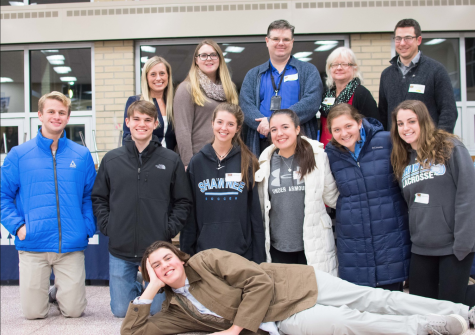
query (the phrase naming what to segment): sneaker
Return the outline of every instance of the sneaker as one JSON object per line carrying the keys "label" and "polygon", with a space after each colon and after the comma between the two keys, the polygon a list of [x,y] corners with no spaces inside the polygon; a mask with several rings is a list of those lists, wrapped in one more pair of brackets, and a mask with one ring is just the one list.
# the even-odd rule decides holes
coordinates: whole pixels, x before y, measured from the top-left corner
{"label": "sneaker", "polygon": [[56,297],[57,289],[54,285],[50,287],[48,295],[49,301],[49,303],[55,303],[57,302]]}
{"label": "sneaker", "polygon": [[429,315],[425,317],[427,322],[424,328],[428,334],[433,335],[460,335],[469,329],[466,321],[461,315],[452,314],[447,316],[445,315]]}
{"label": "sneaker", "polygon": [[470,323],[473,326],[471,327],[475,327],[475,306],[471,308],[468,313],[468,319]]}

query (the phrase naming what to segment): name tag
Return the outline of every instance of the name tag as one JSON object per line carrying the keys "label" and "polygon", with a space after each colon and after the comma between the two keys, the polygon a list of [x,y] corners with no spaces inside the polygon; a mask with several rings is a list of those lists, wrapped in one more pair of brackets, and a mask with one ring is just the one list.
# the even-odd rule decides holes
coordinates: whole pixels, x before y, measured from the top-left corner
{"label": "name tag", "polygon": [[425,89],[425,85],[412,84],[409,86],[409,90],[408,92],[424,94]]}
{"label": "name tag", "polygon": [[416,192],[415,198],[415,202],[419,203],[428,204],[429,202],[429,194],[417,193]]}
{"label": "name tag", "polygon": [[228,182],[240,182],[242,180],[241,173],[226,173],[225,177],[225,181]]}
{"label": "name tag", "polygon": [[284,76],[284,82],[290,81],[294,81],[298,80],[298,73],[295,74]]}
{"label": "name tag", "polygon": [[333,105],[335,101],[335,98],[333,97],[328,97],[324,99],[323,104],[328,105]]}

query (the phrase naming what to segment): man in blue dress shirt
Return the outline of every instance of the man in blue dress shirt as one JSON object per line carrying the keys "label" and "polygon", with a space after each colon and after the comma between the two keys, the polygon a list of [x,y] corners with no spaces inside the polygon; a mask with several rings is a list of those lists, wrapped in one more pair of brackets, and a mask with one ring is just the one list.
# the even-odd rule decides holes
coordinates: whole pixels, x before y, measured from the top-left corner
{"label": "man in blue dress shirt", "polygon": [[266,44],[269,51],[270,60],[252,69],[247,73],[242,85],[240,95],[240,105],[245,115],[245,123],[249,128],[245,141],[253,153],[258,156],[271,143],[269,137],[269,118],[273,111],[280,109],[290,109],[296,112],[300,119],[302,128],[306,136],[313,139],[317,139],[317,124],[316,115],[320,105],[323,92],[323,85],[317,68],[312,64],[300,61],[291,56],[294,39],[294,27],[285,20],[277,20],[270,24],[267,31]]}

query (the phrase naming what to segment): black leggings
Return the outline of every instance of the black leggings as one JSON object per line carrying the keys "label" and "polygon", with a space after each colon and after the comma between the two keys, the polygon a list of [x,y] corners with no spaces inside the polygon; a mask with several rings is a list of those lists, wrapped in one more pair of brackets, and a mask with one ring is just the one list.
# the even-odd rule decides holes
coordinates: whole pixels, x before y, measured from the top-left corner
{"label": "black leggings", "polygon": [[283,252],[276,249],[272,246],[271,245],[270,252],[272,260],[272,263],[296,264],[300,264],[307,265],[307,261],[306,259],[305,252],[304,251],[292,252]]}
{"label": "black leggings", "polygon": [[421,296],[435,299],[446,300],[456,303],[462,303],[471,307],[475,305],[475,285],[468,286],[468,282],[475,253],[470,253],[460,262],[455,255],[441,256],[423,256],[412,253],[411,258],[409,277],[410,284],[409,289],[410,293]]}

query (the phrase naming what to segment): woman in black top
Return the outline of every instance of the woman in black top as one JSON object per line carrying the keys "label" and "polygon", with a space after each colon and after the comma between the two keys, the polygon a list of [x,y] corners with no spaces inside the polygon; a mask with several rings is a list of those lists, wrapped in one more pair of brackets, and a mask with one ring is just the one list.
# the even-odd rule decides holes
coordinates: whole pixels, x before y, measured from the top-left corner
{"label": "woman in black top", "polygon": [[141,81],[141,88],[142,94],[129,97],[125,107],[123,129],[123,140],[131,133],[125,122],[127,115],[127,110],[132,103],[139,100],[144,100],[153,102],[158,112],[158,119],[159,123],[158,127],[154,130],[153,134],[157,136],[162,146],[174,151],[177,143],[176,140],[174,127],[173,104],[174,90],[172,76],[172,70],[170,65],[163,57],[154,56],[146,62],[142,70]]}

